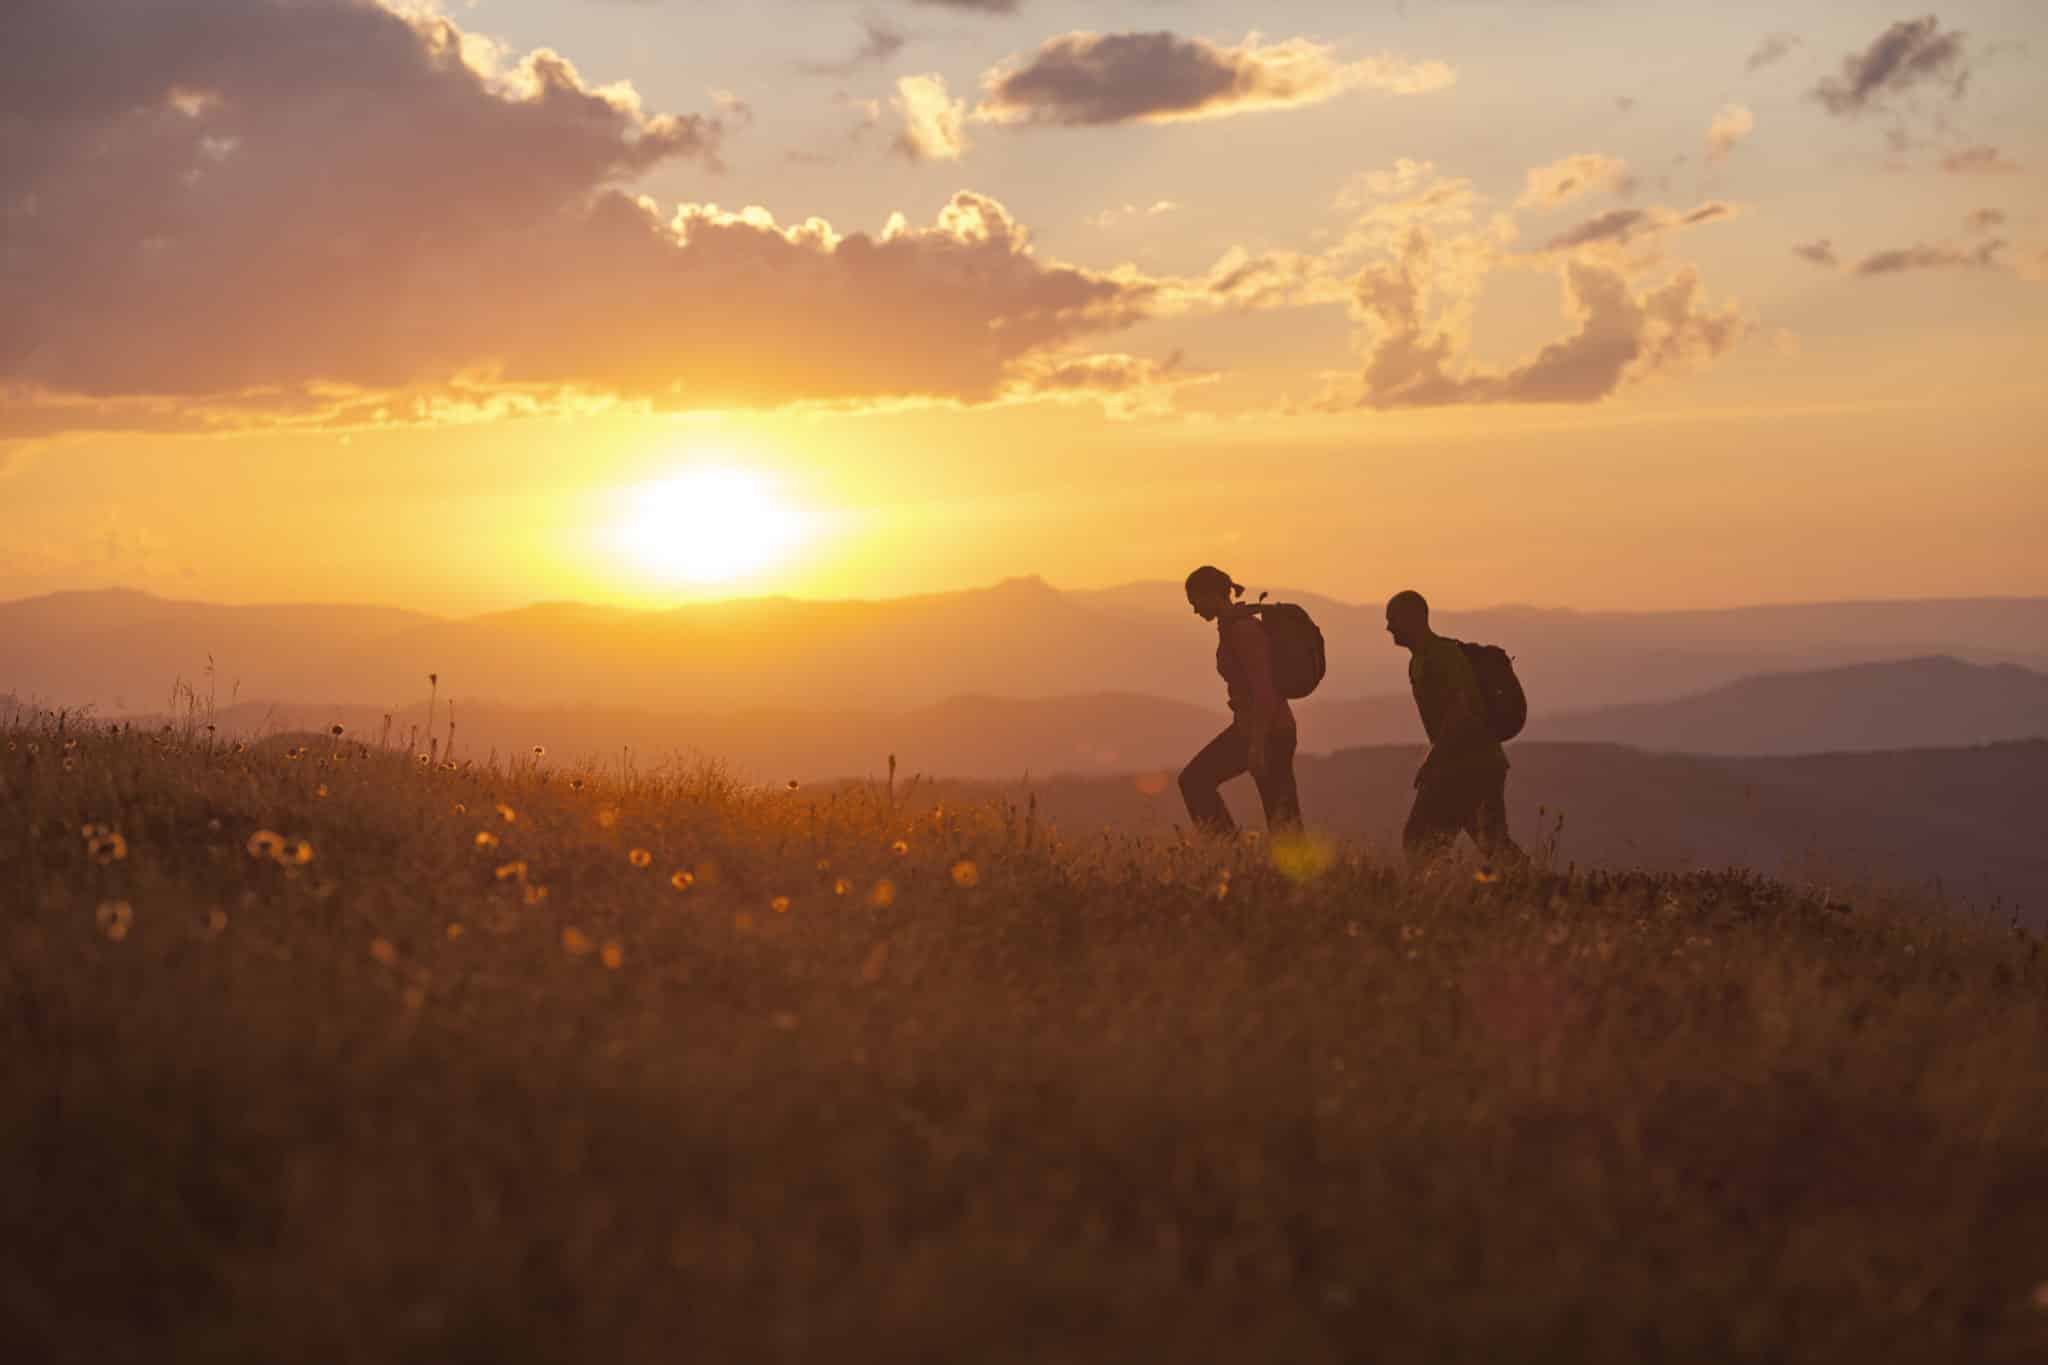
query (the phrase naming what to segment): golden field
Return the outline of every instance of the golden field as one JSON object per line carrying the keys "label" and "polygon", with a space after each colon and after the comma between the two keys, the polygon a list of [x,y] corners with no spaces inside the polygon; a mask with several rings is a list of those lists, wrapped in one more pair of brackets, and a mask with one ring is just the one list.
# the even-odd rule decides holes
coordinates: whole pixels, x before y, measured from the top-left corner
{"label": "golden field", "polygon": [[148,734],[21,717],[0,737],[0,1014],[6,1033],[0,1313],[13,1360],[631,1361],[2022,1361],[2048,1358],[2048,973],[2035,937],[1985,919],[1728,875],[1550,874],[1487,884],[1457,866],[1419,880],[1345,846],[1230,844],[1047,829],[1028,804],[941,805],[912,783],[752,789],[705,771],[580,770],[541,755],[451,771],[346,735],[286,735],[243,749],[193,728]]}

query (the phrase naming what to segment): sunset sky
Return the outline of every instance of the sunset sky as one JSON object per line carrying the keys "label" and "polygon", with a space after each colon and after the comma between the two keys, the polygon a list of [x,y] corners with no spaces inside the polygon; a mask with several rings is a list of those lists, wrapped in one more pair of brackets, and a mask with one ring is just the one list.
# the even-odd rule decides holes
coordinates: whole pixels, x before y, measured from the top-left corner
{"label": "sunset sky", "polygon": [[562,598],[651,606],[721,595],[879,596],[960,588],[1031,573],[1070,588],[1169,577],[1214,560],[1241,579],[1372,601],[1412,584],[1442,603],[1645,608],[1862,597],[2048,593],[2048,114],[2040,98],[2048,9],[2036,0],[1944,4],[1425,0],[1329,3],[767,0],[721,8],[674,0],[500,0],[379,6],[332,0],[26,0],[8,8],[0,68],[0,598],[110,584],[220,601],[357,600],[461,613]]}

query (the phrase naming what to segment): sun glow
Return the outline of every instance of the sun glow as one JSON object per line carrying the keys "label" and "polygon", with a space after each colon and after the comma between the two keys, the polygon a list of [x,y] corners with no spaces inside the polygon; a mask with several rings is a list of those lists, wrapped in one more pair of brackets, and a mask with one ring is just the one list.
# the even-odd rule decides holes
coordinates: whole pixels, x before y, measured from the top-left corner
{"label": "sun glow", "polygon": [[808,529],[805,516],[778,493],[770,481],[755,472],[726,465],[701,465],[630,490],[616,537],[617,548],[639,568],[668,580],[699,584],[725,583],[746,577],[781,562],[802,542]]}

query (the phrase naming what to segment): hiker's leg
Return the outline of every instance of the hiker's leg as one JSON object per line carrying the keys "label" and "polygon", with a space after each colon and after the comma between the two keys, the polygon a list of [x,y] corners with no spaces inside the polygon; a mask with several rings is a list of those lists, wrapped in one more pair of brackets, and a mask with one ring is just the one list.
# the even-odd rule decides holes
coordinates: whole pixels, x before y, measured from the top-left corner
{"label": "hiker's leg", "polygon": [[1227,835],[1235,832],[1235,824],[1218,790],[1222,783],[1247,771],[1248,744],[1242,732],[1233,724],[1201,750],[1179,774],[1179,785],[1191,820],[1198,829]]}
{"label": "hiker's leg", "polygon": [[1460,807],[1455,784],[1436,779],[1418,789],[1403,834],[1403,845],[1411,871],[1419,871],[1445,852],[1454,844],[1464,822],[1464,812]]}
{"label": "hiker's leg", "polygon": [[1303,822],[1293,761],[1299,737],[1294,729],[1271,731],[1267,741],[1266,770],[1263,776],[1254,776],[1270,831],[1299,830]]}
{"label": "hiker's leg", "polygon": [[1507,770],[1503,769],[1478,778],[1475,783],[1472,834],[1481,855],[1497,873],[1521,866],[1526,860],[1525,855],[1510,837],[1504,792]]}

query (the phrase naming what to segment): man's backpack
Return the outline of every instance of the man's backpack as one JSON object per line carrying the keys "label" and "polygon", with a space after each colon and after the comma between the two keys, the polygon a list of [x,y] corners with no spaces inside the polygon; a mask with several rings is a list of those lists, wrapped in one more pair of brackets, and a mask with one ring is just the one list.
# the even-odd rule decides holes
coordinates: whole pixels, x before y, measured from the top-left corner
{"label": "man's backpack", "polygon": [[1326,658],[1324,636],[1306,610],[1299,605],[1288,603],[1268,603],[1261,601],[1252,608],[1264,625],[1270,648],[1275,686],[1288,700],[1308,697],[1326,675]]}
{"label": "man's backpack", "polygon": [[1502,742],[1512,739],[1523,730],[1527,717],[1527,699],[1513,667],[1512,658],[1501,647],[1460,641],[1461,646],[1470,662],[1481,692],[1490,729],[1495,739]]}

